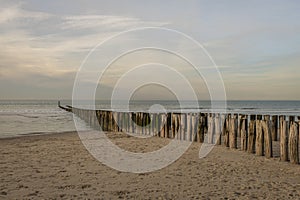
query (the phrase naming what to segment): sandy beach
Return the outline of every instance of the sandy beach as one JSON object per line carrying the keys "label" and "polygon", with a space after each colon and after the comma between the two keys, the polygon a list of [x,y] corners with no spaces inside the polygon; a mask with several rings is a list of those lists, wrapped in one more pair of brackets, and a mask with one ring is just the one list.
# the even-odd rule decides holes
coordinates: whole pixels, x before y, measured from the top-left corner
{"label": "sandy beach", "polygon": [[[168,167],[151,173],[141,174],[136,174],[119,172],[100,163],[92,157],[82,144],[76,132],[67,132],[42,135],[38,135],[1,139],[0,144],[1,151],[0,164],[0,199],[300,199],[300,166],[282,162],[277,159],[269,159],[248,154],[238,150],[229,150],[224,147],[216,146],[210,154],[204,159],[199,159],[198,155],[201,144],[193,143],[187,152],[178,160]],[[109,133],[111,140],[116,144],[125,149],[136,152],[145,152],[157,149],[167,144],[170,140],[156,137],[145,139],[138,139],[118,133],[114,134]]]}

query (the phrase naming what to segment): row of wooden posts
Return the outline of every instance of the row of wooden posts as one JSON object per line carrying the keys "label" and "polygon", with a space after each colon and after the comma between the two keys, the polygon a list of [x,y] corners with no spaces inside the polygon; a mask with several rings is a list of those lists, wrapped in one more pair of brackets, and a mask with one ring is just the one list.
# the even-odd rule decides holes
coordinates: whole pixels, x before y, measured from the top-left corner
{"label": "row of wooden posts", "polygon": [[288,161],[292,163],[299,164],[299,143],[300,139],[299,128],[299,118],[292,116],[249,115],[241,114],[196,113],[157,113],[135,112],[118,112],[103,110],[88,110],[68,107],[76,115],[85,121],[91,126],[95,128],[100,128],[104,131],[125,132],[129,132],[135,134],[157,136],[167,138],[175,138],[181,140],[185,140],[223,145],[234,150],[238,148],[246,152],[269,158],[274,157],[274,144],[278,144],[280,160],[284,161]]}

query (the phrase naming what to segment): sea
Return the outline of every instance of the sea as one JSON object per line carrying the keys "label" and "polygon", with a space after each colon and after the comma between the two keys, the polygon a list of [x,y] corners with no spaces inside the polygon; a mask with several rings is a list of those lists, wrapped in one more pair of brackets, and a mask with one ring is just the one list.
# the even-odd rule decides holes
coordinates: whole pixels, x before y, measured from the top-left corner
{"label": "sea", "polygon": [[[73,114],[65,111],[59,108],[57,100],[0,100],[0,138],[22,136],[30,134],[44,134],[56,132],[75,131],[76,129],[73,118]],[[226,112],[231,113],[256,114],[285,115],[300,116],[300,101],[227,101]],[[153,107],[165,109],[163,111],[174,112],[209,112],[211,109],[211,101],[206,101],[192,102],[186,101],[182,104],[176,101],[166,101],[155,100],[151,101],[135,101],[125,102],[119,101],[118,106],[114,106],[112,109],[136,111],[150,111]],[[98,109],[102,109],[111,110],[112,108],[110,101],[96,101],[94,106]],[[81,120],[78,127],[81,130],[87,130],[91,128]],[[72,105],[72,100],[60,100],[61,105]]]}

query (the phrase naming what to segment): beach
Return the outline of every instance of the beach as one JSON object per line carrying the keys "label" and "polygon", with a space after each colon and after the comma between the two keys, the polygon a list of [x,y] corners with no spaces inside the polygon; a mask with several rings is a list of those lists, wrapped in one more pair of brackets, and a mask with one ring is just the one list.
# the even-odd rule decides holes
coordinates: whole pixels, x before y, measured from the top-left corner
{"label": "beach", "polygon": [[[119,172],[104,165],[91,156],[82,144],[76,132],[65,132],[42,135],[31,135],[13,138],[5,138],[0,140],[1,155],[0,160],[0,199],[300,199],[300,170],[299,165],[295,165],[285,162],[280,162],[278,158],[268,159],[243,152],[239,150],[230,150],[222,146],[216,146],[210,154],[204,159],[199,159],[200,143],[193,143],[185,154],[171,165],[155,172],[138,174]],[[146,139],[140,139],[120,133],[107,133],[112,142],[123,148],[133,152],[149,152],[160,148],[168,143],[170,139],[154,137]]]}

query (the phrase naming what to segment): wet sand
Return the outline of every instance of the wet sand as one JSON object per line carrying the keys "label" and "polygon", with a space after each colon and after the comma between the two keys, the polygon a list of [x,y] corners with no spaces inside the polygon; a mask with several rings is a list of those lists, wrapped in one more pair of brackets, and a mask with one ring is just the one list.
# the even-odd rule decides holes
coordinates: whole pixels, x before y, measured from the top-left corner
{"label": "wet sand", "polygon": [[[76,132],[68,132],[43,135],[36,135],[14,138],[0,139],[1,152],[0,157],[0,199],[300,199],[300,166],[278,161],[278,158],[270,159],[253,155],[237,150],[231,150],[217,145],[205,159],[199,159],[199,151],[201,144],[193,143],[187,152],[179,159],[168,167],[151,173],[137,174],[120,172],[103,165],[92,157],[82,144]],[[134,152],[146,152],[158,149],[170,141],[162,138],[138,139],[118,133],[114,134],[109,133],[110,138],[113,142],[121,147]]]}

